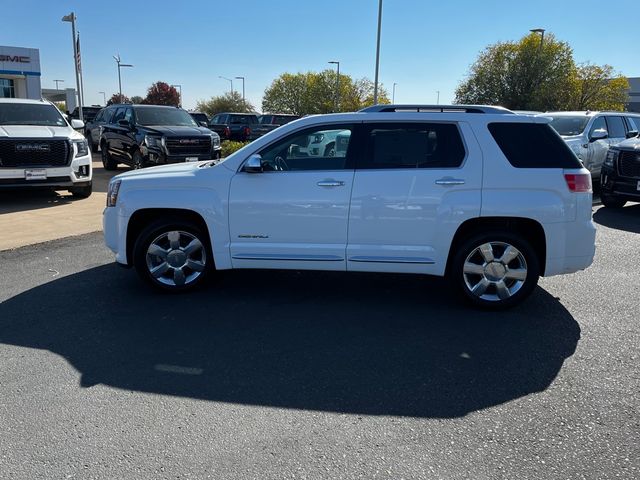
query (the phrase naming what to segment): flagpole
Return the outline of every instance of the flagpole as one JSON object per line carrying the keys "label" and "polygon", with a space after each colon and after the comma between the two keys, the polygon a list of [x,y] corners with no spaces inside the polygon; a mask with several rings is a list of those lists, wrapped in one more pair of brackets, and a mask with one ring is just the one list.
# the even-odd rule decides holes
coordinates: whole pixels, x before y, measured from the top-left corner
{"label": "flagpole", "polygon": [[79,119],[84,122],[82,107],[81,89],[80,78],[78,70],[77,57],[76,32],[75,27],[75,23],[76,17],[74,12],[71,12],[70,14],[63,17],[61,21],[70,22],[72,26],[72,41],[74,53],[74,60],[75,68],[76,80],[79,108]]}
{"label": "flagpole", "polygon": [[76,47],[77,51],[76,62],[76,66],[79,74],[80,82],[80,95],[81,97],[80,110],[81,112],[84,105],[84,89],[81,58],[80,39],[80,34],[78,30],[77,36]]}

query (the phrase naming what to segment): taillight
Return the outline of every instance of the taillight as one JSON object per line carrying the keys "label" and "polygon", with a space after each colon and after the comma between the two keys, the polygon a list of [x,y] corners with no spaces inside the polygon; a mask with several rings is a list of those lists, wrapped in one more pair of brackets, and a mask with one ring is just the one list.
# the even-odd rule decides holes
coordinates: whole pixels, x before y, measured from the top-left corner
{"label": "taillight", "polygon": [[229,138],[230,136],[230,129],[229,127],[225,127],[223,131],[223,135],[225,138]]}
{"label": "taillight", "polygon": [[250,135],[251,133],[251,129],[248,127],[244,127],[244,135],[246,140]]}
{"label": "taillight", "polygon": [[592,192],[592,188],[591,175],[590,173],[565,173],[564,176],[568,187],[571,192],[579,193],[588,192]]}

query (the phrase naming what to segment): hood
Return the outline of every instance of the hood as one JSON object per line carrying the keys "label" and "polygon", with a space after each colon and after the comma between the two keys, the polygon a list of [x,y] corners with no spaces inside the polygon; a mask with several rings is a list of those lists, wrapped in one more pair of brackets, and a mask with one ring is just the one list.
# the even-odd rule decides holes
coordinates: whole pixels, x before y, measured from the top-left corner
{"label": "hood", "polygon": [[155,126],[144,126],[145,129],[168,137],[173,136],[211,136],[212,132],[208,128],[202,127],[176,126]]}
{"label": "hood", "polygon": [[0,138],[8,137],[21,138],[36,138],[43,139],[57,137],[84,138],[81,134],[77,132],[70,127],[54,127],[46,126],[24,125],[4,125],[0,127]]}
{"label": "hood", "polygon": [[633,150],[640,151],[640,137],[635,137],[628,139],[616,144],[615,147],[627,150]]}
{"label": "hood", "polygon": [[200,165],[207,162],[186,162],[184,163],[180,163],[150,167],[142,169],[128,171],[113,177],[119,179],[124,179],[148,177],[187,177],[191,176],[198,170]]}

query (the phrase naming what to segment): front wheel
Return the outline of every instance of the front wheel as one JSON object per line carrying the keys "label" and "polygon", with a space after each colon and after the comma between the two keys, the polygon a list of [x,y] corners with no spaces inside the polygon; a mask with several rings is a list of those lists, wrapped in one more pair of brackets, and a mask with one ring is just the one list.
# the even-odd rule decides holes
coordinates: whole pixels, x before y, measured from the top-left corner
{"label": "front wheel", "polygon": [[108,144],[104,141],[101,145],[101,152],[102,162],[104,169],[109,171],[117,169],[118,161],[114,160],[109,150]]}
{"label": "front wheel", "polygon": [[141,169],[146,167],[147,165],[140,151],[135,151],[132,157],[133,170],[134,169]]}
{"label": "front wheel", "polygon": [[626,200],[620,198],[613,195],[603,193],[601,195],[601,201],[604,206],[608,208],[614,208],[618,209],[624,207]]}
{"label": "front wheel", "polygon": [[134,265],[141,278],[157,289],[169,292],[176,292],[192,290],[203,282],[213,268],[213,258],[206,234],[193,224],[176,220],[172,221],[163,220],[150,225],[139,235],[134,248]]}
{"label": "front wheel", "polygon": [[492,309],[501,309],[513,307],[530,295],[536,286],[540,273],[539,259],[531,245],[521,236],[507,232],[480,233],[473,235],[458,248],[452,263],[450,273],[453,283],[466,300],[476,306]]}
{"label": "front wheel", "polygon": [[76,198],[88,198],[92,193],[92,183],[89,183],[88,185],[80,187],[74,187],[70,189],[70,193]]}

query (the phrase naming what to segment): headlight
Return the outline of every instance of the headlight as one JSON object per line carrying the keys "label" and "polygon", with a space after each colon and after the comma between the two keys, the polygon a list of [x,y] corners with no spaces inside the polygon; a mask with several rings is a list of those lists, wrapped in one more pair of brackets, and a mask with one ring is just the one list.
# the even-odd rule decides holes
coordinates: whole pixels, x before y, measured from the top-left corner
{"label": "headlight", "polygon": [[604,165],[611,167],[613,167],[614,163],[617,159],[619,155],[619,151],[610,149],[607,153],[607,154],[604,161]]}
{"label": "headlight", "polygon": [[73,143],[76,147],[76,151],[75,155],[76,157],[80,157],[85,156],[89,154],[88,145],[88,143],[86,139],[82,139],[84,140],[74,140]]}
{"label": "headlight", "polygon": [[220,139],[219,135],[215,134],[216,135],[212,135],[212,143],[214,147],[216,147],[220,146]]}
{"label": "headlight", "polygon": [[119,191],[121,183],[121,180],[114,180],[109,183],[107,195],[107,200],[106,207],[112,207],[116,206]]}
{"label": "headlight", "polygon": [[163,143],[162,141],[162,137],[151,136],[147,135],[148,136],[145,136],[144,142],[148,147],[157,148],[161,148]]}
{"label": "headlight", "polygon": [[314,135],[311,143],[321,143],[324,139],[324,134],[320,133],[318,133]]}

